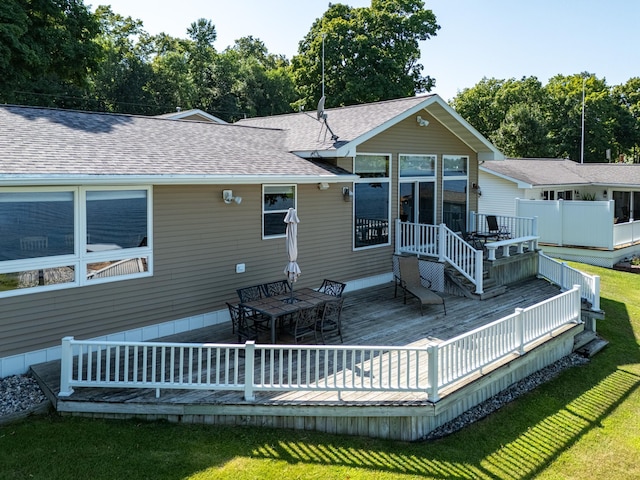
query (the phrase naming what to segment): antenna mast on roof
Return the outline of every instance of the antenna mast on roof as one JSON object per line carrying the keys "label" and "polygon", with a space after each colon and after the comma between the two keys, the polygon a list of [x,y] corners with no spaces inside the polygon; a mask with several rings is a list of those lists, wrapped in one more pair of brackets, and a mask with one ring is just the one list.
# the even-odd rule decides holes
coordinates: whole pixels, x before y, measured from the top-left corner
{"label": "antenna mast on roof", "polygon": [[321,82],[322,88],[322,94],[321,98],[318,103],[317,110],[317,118],[319,121],[323,120],[325,125],[331,134],[331,138],[333,141],[337,141],[339,137],[332,131],[327,122],[327,115],[324,110],[326,98],[325,93],[325,39],[326,35],[324,32],[322,35],[322,78]]}
{"label": "antenna mast on roof", "polygon": [[325,39],[326,35],[324,32],[322,35],[322,94],[321,98],[325,98]]}

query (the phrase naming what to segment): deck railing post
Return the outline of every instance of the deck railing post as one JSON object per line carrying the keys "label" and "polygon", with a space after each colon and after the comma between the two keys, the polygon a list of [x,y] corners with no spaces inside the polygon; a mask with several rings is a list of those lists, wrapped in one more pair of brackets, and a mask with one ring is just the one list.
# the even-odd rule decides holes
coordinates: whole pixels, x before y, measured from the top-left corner
{"label": "deck railing post", "polygon": [[401,249],[401,240],[403,236],[401,231],[402,227],[401,222],[399,218],[396,219],[395,240],[395,254],[399,256]]}
{"label": "deck railing post", "polygon": [[439,225],[438,236],[439,234],[438,249],[438,254],[439,262],[445,262],[446,254],[446,226],[443,222]]}
{"label": "deck railing post", "polygon": [[[244,392],[244,397],[245,401],[255,401],[255,395],[253,390],[254,384],[254,368],[255,346],[255,341],[247,341],[244,346],[245,354],[245,369]],[[237,369],[239,365],[235,365],[234,368]]]}
{"label": "deck railing post", "polygon": [[60,389],[59,396],[64,397],[69,396],[73,393],[73,389],[70,385],[73,365],[73,350],[71,344],[75,337],[67,336],[62,339],[61,350],[61,366]]}
{"label": "deck railing post", "polygon": [[566,285],[567,281],[566,279],[568,264],[567,266],[566,262],[562,262],[561,265],[561,273],[560,286],[563,291],[569,290],[568,289]]}
{"label": "deck railing post", "polygon": [[478,250],[475,254],[475,279],[476,289],[475,294],[483,294],[483,250]]}
{"label": "deck railing post", "polygon": [[428,378],[429,382],[428,399],[433,402],[439,401],[439,363],[438,359],[439,351],[438,345],[431,345],[427,347],[428,361]]}
{"label": "deck railing post", "polygon": [[592,278],[594,279],[593,286],[593,300],[591,309],[594,311],[600,311],[600,276],[597,275]]}
{"label": "deck railing post", "polygon": [[515,317],[516,324],[516,337],[518,345],[518,353],[521,355],[525,353],[524,344],[524,317],[522,308],[515,308],[516,318]]}

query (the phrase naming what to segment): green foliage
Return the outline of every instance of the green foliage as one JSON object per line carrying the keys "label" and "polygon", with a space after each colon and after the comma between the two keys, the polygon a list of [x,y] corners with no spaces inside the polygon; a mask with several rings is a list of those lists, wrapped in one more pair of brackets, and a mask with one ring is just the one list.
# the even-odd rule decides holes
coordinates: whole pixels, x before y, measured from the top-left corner
{"label": "green foliage", "polygon": [[82,97],[88,85],[88,74],[97,67],[100,51],[95,39],[99,30],[99,24],[80,0],[6,0],[0,3],[0,98],[0,102],[67,107],[82,107],[85,103]]}
{"label": "green foliage", "polygon": [[514,157],[546,157],[569,158],[580,162],[582,146],[582,129],[583,85],[585,94],[584,137],[584,162],[605,162],[607,149],[611,149],[613,159],[619,154],[632,153],[639,142],[640,129],[638,117],[633,115],[640,110],[640,80],[612,89],[603,81],[588,73],[569,76],[556,75],[544,86],[534,77],[505,80],[483,78],[477,85],[461,92],[452,100],[452,106],[477,129],[496,144],[506,155]]}
{"label": "green foliage", "polygon": [[348,105],[409,96],[431,90],[435,83],[432,78],[422,75],[423,66],[418,63],[420,52],[418,41],[425,40],[436,34],[439,27],[431,10],[425,10],[423,0],[372,0],[371,7],[353,8],[343,4],[331,4],[325,14],[313,24],[310,31],[300,43],[298,53],[292,60],[292,73],[299,97],[296,106],[315,107],[322,94],[322,76],[323,38],[324,43],[326,107]]}
{"label": "green foliage", "polygon": [[149,35],[144,29],[141,21],[115,14],[110,7],[99,6],[95,14],[100,23],[101,33],[97,40],[102,50],[102,61],[92,74],[92,88],[95,104],[92,109],[121,113],[155,114],[164,113],[153,108],[154,98],[147,87],[153,79],[154,73],[149,61],[152,54],[152,48]]}

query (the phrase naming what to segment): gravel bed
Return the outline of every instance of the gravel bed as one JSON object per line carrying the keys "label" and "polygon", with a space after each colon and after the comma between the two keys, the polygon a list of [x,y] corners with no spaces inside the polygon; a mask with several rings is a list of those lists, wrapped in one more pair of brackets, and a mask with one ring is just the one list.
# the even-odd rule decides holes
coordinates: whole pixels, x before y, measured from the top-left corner
{"label": "gravel bed", "polygon": [[0,379],[0,424],[3,417],[4,419],[23,412],[27,413],[36,410],[44,403],[48,401],[35,379],[27,375],[14,375]]}
{"label": "gravel bed", "polygon": [[422,438],[421,440],[433,440],[441,438],[451,434],[487,416],[525,393],[530,391],[542,384],[556,377],[559,373],[568,368],[588,363],[589,359],[577,353],[573,353],[523,379],[501,392],[469,410],[447,423],[435,429]]}

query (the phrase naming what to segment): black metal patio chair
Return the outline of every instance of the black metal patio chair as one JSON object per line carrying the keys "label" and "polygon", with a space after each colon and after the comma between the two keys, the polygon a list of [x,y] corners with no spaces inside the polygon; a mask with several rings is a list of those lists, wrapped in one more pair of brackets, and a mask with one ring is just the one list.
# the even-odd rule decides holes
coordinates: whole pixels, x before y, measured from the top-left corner
{"label": "black metal patio chair", "polygon": [[325,279],[322,284],[318,291],[332,296],[341,297],[346,285],[346,284],[341,282]]}
{"label": "black metal patio chair", "polygon": [[287,280],[280,280],[266,283],[262,285],[264,295],[267,297],[280,295],[287,294],[291,292],[291,286]]}
{"label": "black metal patio chair", "polygon": [[237,331],[238,338],[238,342],[241,343],[251,340],[257,340],[258,336],[258,330],[256,324],[250,325],[247,320],[246,311],[247,310],[238,305],[234,305],[228,302],[227,303],[232,323],[233,331],[235,334]]}
{"label": "black metal patio chair", "polygon": [[326,343],[325,338],[325,334],[333,334],[337,333],[339,335],[341,343],[343,343],[341,319],[341,316],[344,299],[340,298],[335,301],[331,301],[324,304],[321,317],[316,323],[316,328],[320,333],[321,339],[323,344]]}
{"label": "black metal patio chair", "polygon": [[315,306],[301,309],[296,312],[289,326],[288,331],[296,344],[303,338],[313,334],[315,343],[317,343],[317,334],[316,325],[321,316],[323,304],[319,304]]}
{"label": "black metal patio chair", "polygon": [[511,238],[511,234],[508,230],[506,226],[499,226],[496,215],[487,215],[486,218],[489,234],[495,235],[495,239],[499,240],[507,239]]}
{"label": "black metal patio chair", "polygon": [[[264,298],[264,290],[262,285],[256,285],[248,287],[244,287],[236,290],[241,303],[250,302]],[[256,324],[257,328],[264,330],[270,330],[270,318],[245,307],[245,314],[247,318]]]}

